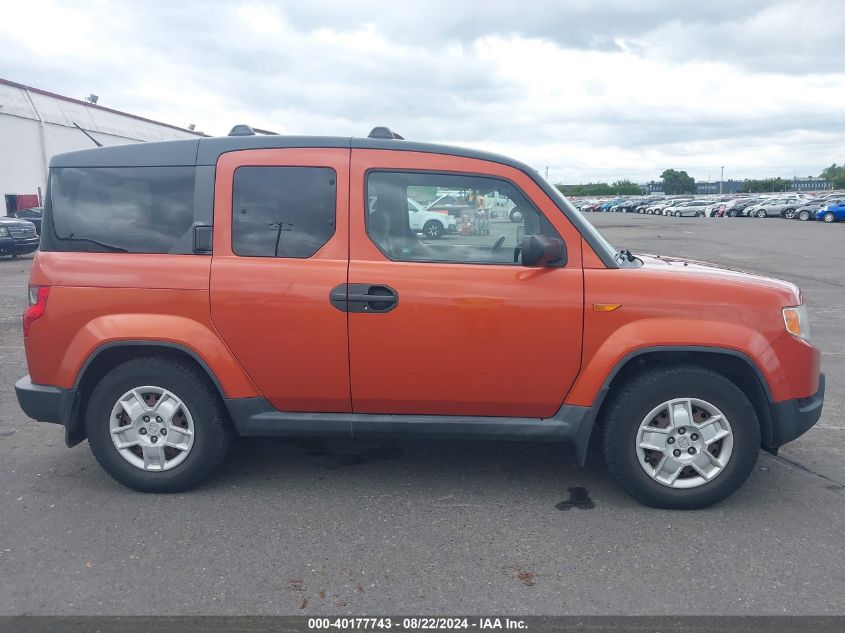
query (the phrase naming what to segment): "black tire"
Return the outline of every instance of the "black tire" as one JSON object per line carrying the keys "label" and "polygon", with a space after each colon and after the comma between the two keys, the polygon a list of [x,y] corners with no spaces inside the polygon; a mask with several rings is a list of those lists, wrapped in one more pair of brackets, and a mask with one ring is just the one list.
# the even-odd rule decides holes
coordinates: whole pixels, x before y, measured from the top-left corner
{"label": "black tire", "polygon": [[782,215],[785,219],[794,219],[796,214],[795,213],[796,210],[792,208],[787,208],[789,209],[785,209]]}
{"label": "black tire", "polygon": [[508,217],[511,222],[517,223],[523,221],[523,213],[517,209],[513,209],[509,212]]}
{"label": "black tire", "polygon": [[[89,442],[94,456],[107,473],[120,483],[137,491],[164,493],[180,492],[196,486],[208,477],[222,462],[234,437],[234,431],[218,392],[205,375],[186,362],[165,357],[147,356],[130,360],[118,366],[105,375],[94,388],[85,411],[85,423]],[[148,471],[131,464],[121,456],[111,439],[109,424],[113,407],[120,397],[131,389],[147,385],[159,386],[175,394],[190,411],[194,426],[193,444],[186,458],[172,469],[160,471]]]}
{"label": "black tire", "polygon": [[810,213],[806,210],[799,212],[796,218],[800,221],[806,221],[810,220]]}
{"label": "black tire", "polygon": [[735,210],[731,209],[726,213],[727,217],[732,217],[730,218],[736,217],[737,213]]}
{"label": "black tire", "polygon": [[831,223],[835,222],[835,215],[831,212],[826,212],[823,217],[823,221],[827,223]]}
{"label": "black tire", "polygon": [[767,212],[765,209],[761,209],[756,212],[756,217],[759,218],[767,218],[768,216]]}
{"label": "black tire", "polygon": [[681,211],[676,211],[674,215],[676,216],[674,217],[681,217],[682,214]]}
{"label": "black tire", "polygon": [[[754,468],[760,448],[760,430],[755,410],[745,395],[734,383],[715,371],[694,365],[684,365],[651,370],[637,375],[625,383],[611,399],[603,417],[603,444],[605,461],[613,478],[634,497],[649,506],[672,509],[695,509],[707,507],[728,497],[744,483]],[[729,421],[733,435],[733,451],[725,468],[710,481],[697,487],[682,489],[668,487],[652,479],[640,465],[636,447],[639,425],[652,409],[662,403],[678,397],[692,397],[710,402],[723,412]]]}
{"label": "black tire", "polygon": [[436,220],[428,220],[423,227],[423,234],[427,237],[431,239],[440,239],[445,232],[445,230],[442,224]]}

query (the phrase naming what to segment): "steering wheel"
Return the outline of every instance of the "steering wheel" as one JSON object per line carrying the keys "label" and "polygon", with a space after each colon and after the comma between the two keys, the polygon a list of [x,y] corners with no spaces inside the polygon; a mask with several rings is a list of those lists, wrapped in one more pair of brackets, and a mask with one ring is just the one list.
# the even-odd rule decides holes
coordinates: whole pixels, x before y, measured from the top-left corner
{"label": "steering wheel", "polygon": [[495,242],[491,249],[491,258],[500,250],[502,246],[506,239],[506,235],[502,234]]}

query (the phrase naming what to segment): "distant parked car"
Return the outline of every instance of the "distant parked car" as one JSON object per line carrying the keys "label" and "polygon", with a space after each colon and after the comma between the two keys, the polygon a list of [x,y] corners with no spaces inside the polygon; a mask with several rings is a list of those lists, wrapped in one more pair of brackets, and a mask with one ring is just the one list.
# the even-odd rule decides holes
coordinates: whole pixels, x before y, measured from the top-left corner
{"label": "distant parked car", "polygon": [[745,217],[745,210],[759,202],[759,198],[752,197],[750,198],[746,198],[738,199],[734,204],[727,206],[726,210],[724,214],[727,217]]}
{"label": "distant parked car", "polygon": [[827,200],[828,204],[820,208],[816,213],[816,218],[827,223],[831,223],[845,220],[845,199],[840,199],[836,200]]}
{"label": "distant parked car", "polygon": [[672,215],[676,217],[704,217],[706,208],[709,204],[708,201],[700,200],[693,200],[691,201],[685,202],[670,208],[668,215]]}
{"label": "distant parked car", "polygon": [[14,257],[31,253],[38,249],[40,240],[35,227],[32,223],[26,220],[14,218],[0,217],[0,256],[10,256]]}
{"label": "distant parked car", "polygon": [[814,220],[816,217],[816,212],[821,208],[829,204],[828,200],[820,199],[814,199],[797,208],[793,214],[793,218],[802,221]]}
{"label": "distant parked car", "polygon": [[692,200],[692,198],[677,198],[669,201],[662,209],[658,214],[667,216],[672,215],[676,207]]}
{"label": "distant parked car", "polygon": [[634,210],[637,213],[643,214],[647,213],[647,209],[652,205],[662,200],[662,197],[653,197],[644,199],[638,202]]}
{"label": "distant parked car", "polygon": [[22,209],[8,213],[7,216],[9,217],[27,220],[35,225],[37,232],[40,236],[41,232],[43,209],[42,207],[34,207],[32,208]]}
{"label": "distant parked car", "polygon": [[786,213],[790,212],[794,215],[795,210],[805,202],[798,198],[772,198],[761,201],[756,205],[745,210],[745,216],[763,218],[770,217],[786,217]]}

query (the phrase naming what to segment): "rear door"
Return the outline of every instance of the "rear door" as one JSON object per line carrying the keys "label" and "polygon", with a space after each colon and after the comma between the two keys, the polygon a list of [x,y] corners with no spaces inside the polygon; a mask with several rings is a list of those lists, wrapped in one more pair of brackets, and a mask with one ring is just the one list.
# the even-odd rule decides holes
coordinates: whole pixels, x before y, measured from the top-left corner
{"label": "rear door", "polygon": [[[551,417],[557,411],[580,368],[583,313],[583,283],[580,234],[533,181],[517,169],[476,159],[411,152],[353,149],[350,184],[350,251],[349,294],[349,323],[351,381],[354,413],[376,414],[426,414],[468,416]],[[457,191],[464,206],[456,231],[437,237],[411,230],[406,202],[409,197],[424,206],[446,191]],[[525,268],[515,258],[515,247],[527,232],[565,240],[569,263],[556,268]],[[507,192],[520,211],[518,222],[501,213],[493,214],[484,201],[490,191]]]}
{"label": "rear door", "polygon": [[249,150],[223,154],[216,165],[214,247],[211,269],[211,314],[214,325],[262,394],[278,410],[294,412],[351,412],[346,314],[332,307],[329,301],[330,290],[347,281],[348,241],[349,149],[314,148]]}

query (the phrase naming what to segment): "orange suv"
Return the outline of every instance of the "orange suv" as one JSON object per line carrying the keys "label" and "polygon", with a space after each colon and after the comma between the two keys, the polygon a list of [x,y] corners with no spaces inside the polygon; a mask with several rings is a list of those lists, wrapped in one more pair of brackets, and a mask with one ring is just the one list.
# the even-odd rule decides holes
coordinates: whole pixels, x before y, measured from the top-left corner
{"label": "orange suv", "polygon": [[[172,492],[195,486],[218,467],[235,436],[437,437],[572,442],[582,463],[592,442],[601,447],[611,474],[633,495],[650,506],[699,508],[726,498],[749,476],[761,446],[770,452],[801,435],[820,418],[824,389],[819,352],[809,343],[807,315],[799,289],[789,283],[686,260],[617,251],[535,169],[499,155],[403,140],[386,128],[375,128],[368,138],[261,136],[240,125],[227,137],[107,147],[57,155],[51,162],[40,250],[34,262],[23,325],[29,372],[15,385],[20,406],[33,419],[64,425],[68,447],[87,439],[98,461],[116,480],[139,491]],[[457,231],[430,238],[411,217],[417,212],[454,214]],[[439,212],[435,203],[446,194],[461,202]],[[485,209],[491,199],[502,209]]]}

